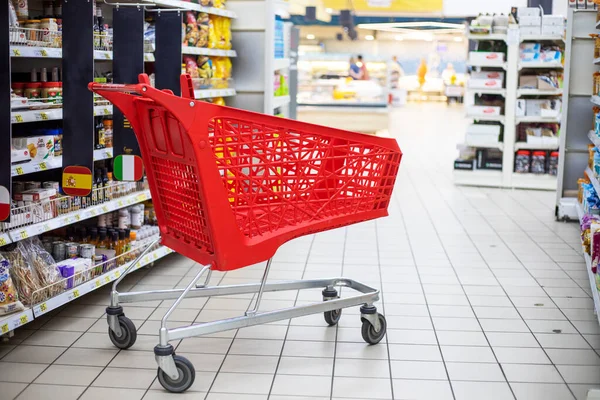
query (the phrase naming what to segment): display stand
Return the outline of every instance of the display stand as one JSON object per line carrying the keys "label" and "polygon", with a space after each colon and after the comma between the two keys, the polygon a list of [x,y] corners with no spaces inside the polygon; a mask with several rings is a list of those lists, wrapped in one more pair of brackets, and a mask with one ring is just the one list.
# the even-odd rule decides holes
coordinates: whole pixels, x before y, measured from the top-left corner
{"label": "display stand", "polygon": [[531,96],[556,96],[562,93],[561,89],[550,90],[518,89],[520,75],[523,71],[542,68],[559,70],[563,68],[562,64],[554,63],[521,63],[519,51],[521,43],[530,42],[544,42],[565,43],[561,37],[539,35],[533,36],[519,36],[519,25],[511,25],[506,35],[501,34],[481,35],[468,35],[469,40],[488,41],[504,41],[507,45],[506,62],[502,63],[485,61],[471,64],[470,66],[480,71],[503,71],[506,75],[504,88],[480,89],[467,88],[467,98],[471,98],[476,94],[495,94],[504,97],[504,115],[474,115],[470,113],[469,100],[465,100],[467,111],[467,117],[474,121],[498,121],[504,125],[503,142],[470,143],[466,141],[458,146],[478,149],[495,148],[502,150],[502,170],[454,170],[454,183],[461,185],[483,186],[526,189],[556,190],[557,178],[548,174],[538,175],[530,173],[522,174],[514,172],[515,158],[515,152],[522,149],[541,150],[558,150],[558,144],[549,144],[517,142],[517,131],[519,124],[531,122],[548,122],[555,123],[561,121],[561,117],[552,118],[532,117],[517,117],[517,100]]}

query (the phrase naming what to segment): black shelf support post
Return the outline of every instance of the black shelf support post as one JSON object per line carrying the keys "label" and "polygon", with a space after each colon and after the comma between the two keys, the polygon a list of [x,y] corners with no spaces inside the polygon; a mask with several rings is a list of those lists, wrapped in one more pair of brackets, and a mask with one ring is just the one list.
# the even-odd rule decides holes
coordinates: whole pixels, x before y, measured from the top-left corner
{"label": "black shelf support post", "polygon": [[[144,10],[136,7],[119,7],[113,9],[113,79],[115,83],[132,84],[138,82],[138,75],[144,71]],[[113,107],[114,131],[113,139],[114,143],[114,156],[125,154],[133,154],[140,155],[139,145],[130,124],[125,119],[123,114],[117,107]]]}
{"label": "black shelf support post", "polygon": [[0,65],[4,65],[0,74],[0,94],[2,100],[0,100],[0,149],[8,156],[0,157],[0,185],[5,187],[12,195],[11,161],[10,152],[12,137],[11,110],[11,64],[9,36],[9,8],[6,4],[5,6],[0,7],[0,51],[1,57],[4,61]]}
{"label": "black shelf support post", "polygon": [[180,90],[180,81],[182,58],[182,41],[181,34],[182,14],[179,11],[175,12],[167,12],[157,13],[156,18],[156,39],[155,62],[155,80],[157,89],[169,89],[173,91],[175,95],[181,95]]}
{"label": "black shelf support post", "polygon": [[78,1],[63,1],[63,30],[62,34],[63,56],[62,62],[63,76],[63,167],[79,165],[86,167],[93,171],[94,167],[93,155],[94,145],[94,108],[93,93],[87,89],[87,85],[94,80],[93,15],[92,0],[80,0]]}

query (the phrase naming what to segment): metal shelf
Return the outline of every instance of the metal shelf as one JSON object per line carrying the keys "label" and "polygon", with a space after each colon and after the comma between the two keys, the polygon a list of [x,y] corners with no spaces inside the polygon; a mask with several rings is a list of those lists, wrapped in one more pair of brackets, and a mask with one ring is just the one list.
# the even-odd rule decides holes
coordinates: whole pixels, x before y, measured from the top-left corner
{"label": "metal shelf", "polygon": [[[116,269],[109,271],[93,280],[89,281],[36,305],[32,308],[27,308],[23,311],[8,315],[0,318],[0,334],[5,334],[16,329],[49,312],[62,306],[115,280],[122,275],[130,263],[127,263]],[[174,251],[164,246],[162,246],[157,249],[144,256],[131,272],[143,267],[164,257]]]}
{"label": "metal shelf", "polygon": [[151,198],[150,191],[146,190],[141,192],[135,193],[97,205],[76,211],[51,219],[34,224],[13,229],[4,233],[0,233],[0,247],[10,243],[17,242],[21,240],[63,227],[73,224],[82,220],[89,219],[104,214],[138,203],[145,201]]}
{"label": "metal shelf", "polygon": [[11,176],[19,176],[38,172],[42,171],[55,169],[62,168],[62,156],[58,156],[51,159],[47,161],[41,162],[29,162],[20,164],[16,164],[11,166]]}
{"label": "metal shelf", "polygon": [[194,93],[196,99],[202,99],[209,98],[222,97],[235,96],[236,92],[235,89],[230,88],[226,89],[213,89],[199,90],[195,90]]}
{"label": "metal shelf", "polygon": [[471,147],[476,148],[494,148],[503,151],[504,147],[504,143],[500,142],[480,142],[466,141],[466,142],[458,144],[457,146]]}
{"label": "metal shelf", "polygon": [[543,175],[528,173],[524,174],[518,173],[513,173],[511,181],[511,187],[515,188],[524,189],[552,190],[555,190],[557,186],[557,177],[552,175],[544,174]]}
{"label": "metal shelf", "polygon": [[[94,279],[77,286],[34,306],[33,307],[33,317],[37,318],[68,303],[77,298],[93,291],[119,278],[129,266],[132,262],[129,262],[116,269],[109,271]],[[133,269],[132,272],[161,258],[173,252],[172,250],[162,245],[161,247],[144,256]]]}
{"label": "metal shelf", "polygon": [[204,7],[198,4],[195,4],[188,1],[174,0],[142,0],[143,2],[156,5],[157,6],[170,7],[201,12],[231,18],[237,18],[237,16],[234,12],[223,9],[211,7]]}
{"label": "metal shelf", "polygon": [[561,121],[561,116],[555,117],[551,117],[531,116],[526,116],[522,117],[516,117],[516,124],[525,123],[560,123]]}
{"label": "metal shelf", "polygon": [[563,90],[562,88],[560,89],[545,90],[535,89],[517,89],[517,95],[518,97],[529,96],[556,96],[561,95],[563,94]]}
{"label": "metal shelf", "polygon": [[[45,58],[58,59],[62,58],[62,48],[31,47],[29,46],[10,46],[11,52],[10,50],[11,57],[34,58]],[[113,52],[104,50],[94,50],[94,58],[97,60],[113,60]]]}
{"label": "metal shelf", "polygon": [[[20,110],[11,112],[11,121],[13,124],[20,123],[25,123],[54,120],[61,120],[63,117],[63,108],[53,108],[55,109],[33,110]],[[113,105],[106,105],[104,106],[94,106],[94,116],[109,115],[113,114]]]}
{"label": "metal shelf", "polygon": [[526,35],[520,36],[520,42],[531,41],[557,41],[564,42],[565,40],[563,36],[547,35],[543,35],[539,34],[541,35]]}
{"label": "metal shelf", "polygon": [[237,55],[236,50],[229,50],[215,49],[205,48],[193,47],[184,46],[182,49],[182,54],[193,55],[219,56],[220,57],[236,57]]}
{"label": "metal shelf", "polygon": [[523,142],[516,142],[514,146],[514,150],[517,151],[522,149],[535,150],[557,150],[559,147],[559,143],[551,144],[538,144]]}
{"label": "metal shelf", "polygon": [[113,158],[113,148],[106,148],[102,149],[98,149],[94,150],[94,161],[97,161],[109,159]]}

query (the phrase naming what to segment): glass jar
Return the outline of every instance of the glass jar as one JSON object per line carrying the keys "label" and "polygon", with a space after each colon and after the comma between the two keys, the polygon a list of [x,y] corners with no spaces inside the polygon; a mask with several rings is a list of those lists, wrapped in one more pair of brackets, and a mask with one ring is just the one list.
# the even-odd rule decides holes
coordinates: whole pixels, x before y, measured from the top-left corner
{"label": "glass jar", "polygon": [[531,173],[538,174],[542,174],[546,173],[546,152],[542,151],[533,151],[531,159]]}
{"label": "glass jar", "polygon": [[61,89],[58,82],[43,82],[41,86],[41,97],[45,102],[52,103],[60,103]]}
{"label": "glass jar", "polygon": [[548,163],[548,173],[551,175],[556,176],[557,174],[558,167],[559,153],[558,151],[554,151],[550,153],[550,157]]}
{"label": "glass jar", "polygon": [[528,150],[521,150],[517,152],[515,159],[515,172],[520,173],[530,173],[530,164],[531,152]]}
{"label": "glass jar", "polygon": [[39,82],[31,82],[25,84],[24,94],[24,98],[25,97],[29,99],[40,99],[41,97],[41,83]]}
{"label": "glass jar", "polygon": [[12,89],[14,94],[17,96],[24,97],[24,91],[25,83],[18,82],[14,82],[11,86]]}

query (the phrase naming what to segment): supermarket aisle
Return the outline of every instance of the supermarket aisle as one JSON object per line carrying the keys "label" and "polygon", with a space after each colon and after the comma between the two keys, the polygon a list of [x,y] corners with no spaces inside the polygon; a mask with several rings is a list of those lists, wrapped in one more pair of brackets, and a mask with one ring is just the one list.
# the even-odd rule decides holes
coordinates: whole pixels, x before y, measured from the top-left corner
{"label": "supermarket aisle", "polygon": [[[107,289],[86,296],[57,313],[18,330],[15,339],[0,346],[0,399],[126,399],[289,400],[362,399],[553,400],[584,399],[587,389],[600,381],[600,329],[594,318],[576,224],[555,223],[553,216],[554,193],[453,187],[451,169],[455,145],[464,131],[463,109],[423,104],[395,111],[392,120],[392,134],[398,138],[405,155],[390,218],[296,240],[280,249],[270,277],[275,280],[322,277],[343,274],[383,288],[383,307],[388,321],[388,338],[378,346],[368,346],[361,340],[358,310],[345,310],[338,327],[327,328],[321,315],[186,340],[178,344],[177,352],[191,360],[197,369],[194,390],[182,395],[169,395],[158,385],[152,350],[157,341],[158,322],[169,304],[149,302],[125,308],[140,330],[137,343],[131,351],[115,351],[107,337],[104,311]],[[129,287],[141,289],[184,286],[197,269],[193,262],[175,255],[126,279]],[[238,315],[246,309],[251,299],[243,296],[229,299],[185,300],[173,316],[174,326]],[[264,309],[321,300],[319,291],[265,295]],[[216,283],[239,283],[260,279],[261,266],[213,276]]]}

